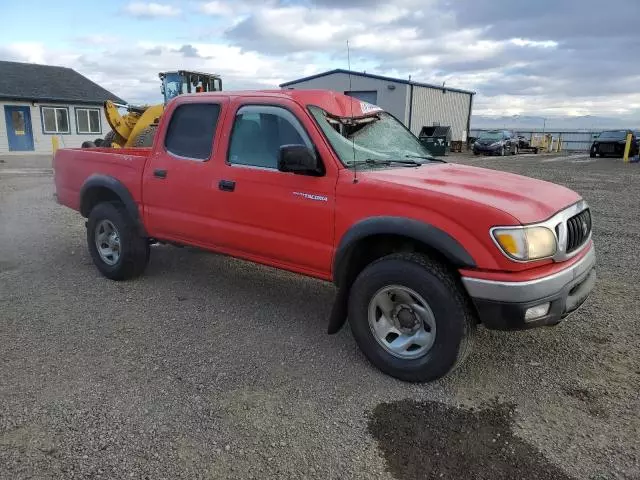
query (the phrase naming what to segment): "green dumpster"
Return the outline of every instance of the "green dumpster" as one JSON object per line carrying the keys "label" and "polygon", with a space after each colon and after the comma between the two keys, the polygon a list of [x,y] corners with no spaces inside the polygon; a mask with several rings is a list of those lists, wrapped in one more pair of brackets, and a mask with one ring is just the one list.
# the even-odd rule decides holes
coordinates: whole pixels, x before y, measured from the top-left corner
{"label": "green dumpster", "polygon": [[429,151],[433,156],[443,156],[449,153],[451,137],[451,128],[448,126],[431,126],[433,127],[423,126],[418,137],[420,141]]}

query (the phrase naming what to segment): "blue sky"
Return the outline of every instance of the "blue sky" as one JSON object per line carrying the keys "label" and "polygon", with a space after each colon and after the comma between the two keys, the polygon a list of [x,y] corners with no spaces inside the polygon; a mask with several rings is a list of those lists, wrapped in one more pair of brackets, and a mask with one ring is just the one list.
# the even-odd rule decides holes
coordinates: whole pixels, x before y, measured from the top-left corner
{"label": "blue sky", "polygon": [[114,0],[109,2],[24,0],[18,1],[0,0],[0,59],[53,64],[71,67],[131,102],[159,101],[158,71],[180,68],[194,69],[222,74],[227,89],[276,87],[281,82],[333,68],[346,68],[346,41],[352,45],[352,69],[440,84],[478,91],[473,107],[478,115],[611,116],[640,125],[640,62],[635,59],[638,49],[640,6],[639,0],[608,0],[608,10],[621,13],[614,22],[601,22],[601,0],[542,0],[519,2],[508,0],[228,0],[142,1]]}

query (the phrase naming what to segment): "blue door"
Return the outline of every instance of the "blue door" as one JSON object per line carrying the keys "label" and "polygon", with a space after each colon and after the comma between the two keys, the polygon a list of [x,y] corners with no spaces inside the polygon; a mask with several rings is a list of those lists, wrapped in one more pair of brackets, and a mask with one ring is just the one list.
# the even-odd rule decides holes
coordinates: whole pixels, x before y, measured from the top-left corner
{"label": "blue door", "polygon": [[5,106],[5,120],[8,139],[9,151],[34,151],[34,145],[32,127],[30,112],[30,107],[24,106]]}

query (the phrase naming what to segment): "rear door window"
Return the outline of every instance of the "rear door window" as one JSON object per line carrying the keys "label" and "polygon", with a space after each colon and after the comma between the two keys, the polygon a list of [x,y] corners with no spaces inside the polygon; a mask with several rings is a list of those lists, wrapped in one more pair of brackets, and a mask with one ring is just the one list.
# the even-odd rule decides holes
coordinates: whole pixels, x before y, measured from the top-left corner
{"label": "rear door window", "polygon": [[177,107],[173,114],[165,136],[165,147],[168,152],[179,157],[199,161],[205,161],[210,158],[213,147],[213,142],[220,112],[220,105],[211,103],[184,104]]}

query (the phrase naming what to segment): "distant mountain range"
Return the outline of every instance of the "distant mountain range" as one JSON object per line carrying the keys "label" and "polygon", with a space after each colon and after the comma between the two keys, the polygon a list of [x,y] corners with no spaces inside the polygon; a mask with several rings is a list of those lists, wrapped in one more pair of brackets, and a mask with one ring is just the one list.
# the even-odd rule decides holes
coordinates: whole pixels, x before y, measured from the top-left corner
{"label": "distant mountain range", "polygon": [[517,130],[543,130],[543,124],[546,131],[573,130],[588,130],[621,129],[625,128],[640,129],[640,120],[622,117],[578,116],[562,116],[546,117],[546,125],[545,118],[540,116],[524,116],[520,115],[510,116],[500,116],[496,117],[479,115],[473,115],[471,121],[471,129],[490,129],[509,128]]}

